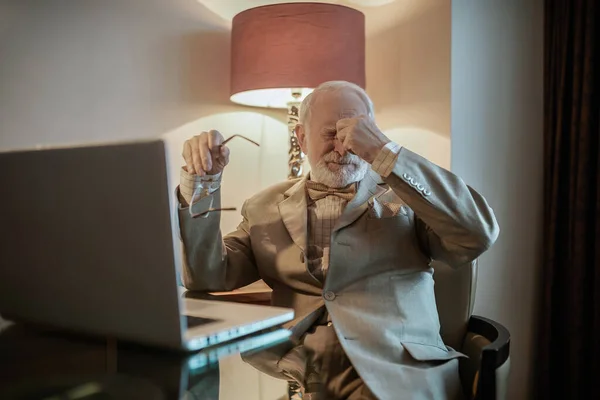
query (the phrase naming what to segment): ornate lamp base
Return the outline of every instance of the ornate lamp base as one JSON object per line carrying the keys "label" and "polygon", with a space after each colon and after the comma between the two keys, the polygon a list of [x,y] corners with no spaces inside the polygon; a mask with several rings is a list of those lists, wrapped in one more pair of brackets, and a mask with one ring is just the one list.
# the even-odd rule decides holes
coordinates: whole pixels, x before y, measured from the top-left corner
{"label": "ornate lamp base", "polygon": [[303,173],[303,164],[305,156],[301,149],[297,138],[295,134],[294,130],[299,120],[299,110],[301,102],[297,101],[301,95],[301,91],[295,91],[291,93],[295,100],[288,102],[288,124],[289,142],[288,175],[288,179],[293,179],[302,177]]}

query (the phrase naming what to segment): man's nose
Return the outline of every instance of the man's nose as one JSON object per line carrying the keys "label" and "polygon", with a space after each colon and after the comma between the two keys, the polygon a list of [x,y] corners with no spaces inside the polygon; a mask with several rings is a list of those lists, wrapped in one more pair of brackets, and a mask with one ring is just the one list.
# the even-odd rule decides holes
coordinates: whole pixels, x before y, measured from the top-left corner
{"label": "man's nose", "polygon": [[334,141],[334,150],[340,154],[342,156],[344,156],[347,151],[340,140],[336,138]]}

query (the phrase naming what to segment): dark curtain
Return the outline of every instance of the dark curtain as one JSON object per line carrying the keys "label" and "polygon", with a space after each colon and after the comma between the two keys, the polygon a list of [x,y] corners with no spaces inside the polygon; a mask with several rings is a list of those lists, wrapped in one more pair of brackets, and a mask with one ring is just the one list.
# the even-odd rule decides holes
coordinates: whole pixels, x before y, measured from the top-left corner
{"label": "dark curtain", "polygon": [[545,170],[544,193],[544,255],[540,336],[538,351],[536,399],[599,399],[600,394],[600,173],[599,153],[600,87],[600,0],[545,0],[544,141],[544,164]]}

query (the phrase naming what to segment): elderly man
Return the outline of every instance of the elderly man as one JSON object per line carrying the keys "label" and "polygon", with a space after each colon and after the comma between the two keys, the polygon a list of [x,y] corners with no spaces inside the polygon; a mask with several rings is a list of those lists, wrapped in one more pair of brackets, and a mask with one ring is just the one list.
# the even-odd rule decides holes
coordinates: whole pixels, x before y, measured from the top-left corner
{"label": "elderly man", "polygon": [[241,222],[236,230],[222,238],[219,228],[219,212],[213,212],[202,218],[192,219],[186,209],[196,188],[201,192],[195,207],[220,207],[219,177],[228,162],[229,152],[220,133],[210,130],[185,142],[183,155],[187,165],[182,170],[179,196],[181,234],[184,246],[184,284],[191,291],[228,291],[262,279],[272,288],[272,305],[295,308],[297,318],[288,325],[299,342],[276,362],[282,375],[298,381],[307,393],[314,393],[325,399],[453,399],[462,397],[457,364],[462,354],[445,346],[440,336],[440,327],[434,294],[431,261],[436,259],[457,268],[475,259],[494,243],[499,231],[493,212],[484,198],[455,175],[389,140],[374,123],[372,102],[361,88],[347,82],[326,82],[304,100],[296,133],[312,169],[307,177],[283,182],[263,190],[244,203]]}

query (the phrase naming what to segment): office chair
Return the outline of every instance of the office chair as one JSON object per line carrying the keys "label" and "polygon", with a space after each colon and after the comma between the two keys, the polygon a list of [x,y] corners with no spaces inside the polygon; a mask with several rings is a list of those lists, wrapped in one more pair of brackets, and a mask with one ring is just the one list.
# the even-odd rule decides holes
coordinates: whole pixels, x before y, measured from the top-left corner
{"label": "office chair", "polygon": [[472,314],[475,298],[478,264],[478,259],[460,268],[456,269],[439,262],[431,262],[434,269],[435,293],[441,328],[441,335],[446,345],[466,354],[468,358],[461,358],[459,367],[462,384],[466,399],[473,400],[506,400],[508,379],[510,367],[510,335],[507,329],[499,323],[484,317]]}

